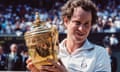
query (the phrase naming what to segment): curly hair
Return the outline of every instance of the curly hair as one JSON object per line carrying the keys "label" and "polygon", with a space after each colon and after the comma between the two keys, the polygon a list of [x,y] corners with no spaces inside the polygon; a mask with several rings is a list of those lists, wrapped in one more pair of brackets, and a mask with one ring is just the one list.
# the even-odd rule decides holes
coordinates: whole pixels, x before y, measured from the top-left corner
{"label": "curly hair", "polygon": [[97,8],[95,4],[90,0],[68,0],[68,2],[61,8],[62,16],[63,17],[68,17],[66,18],[71,19],[72,16],[74,11],[74,8],[79,7],[80,7],[86,11],[90,11],[92,14],[92,22],[90,23],[95,24],[96,22],[98,17],[97,16]]}

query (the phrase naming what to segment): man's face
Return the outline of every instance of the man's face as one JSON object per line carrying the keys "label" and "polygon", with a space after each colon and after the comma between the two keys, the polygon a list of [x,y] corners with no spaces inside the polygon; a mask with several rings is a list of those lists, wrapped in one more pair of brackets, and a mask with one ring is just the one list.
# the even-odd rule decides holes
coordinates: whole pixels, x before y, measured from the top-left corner
{"label": "man's face", "polygon": [[15,44],[14,43],[11,47],[11,52],[17,52],[17,45]]}
{"label": "man's face", "polygon": [[0,47],[0,54],[4,53],[3,52],[3,50],[1,46]]}
{"label": "man's face", "polygon": [[71,19],[66,22],[65,23],[66,28],[67,26],[68,37],[72,39],[74,41],[78,43],[83,43],[87,37],[90,31],[91,27],[92,17],[91,12],[88,12],[84,10],[80,7],[76,7],[78,8],[74,8],[74,11],[72,16]]}

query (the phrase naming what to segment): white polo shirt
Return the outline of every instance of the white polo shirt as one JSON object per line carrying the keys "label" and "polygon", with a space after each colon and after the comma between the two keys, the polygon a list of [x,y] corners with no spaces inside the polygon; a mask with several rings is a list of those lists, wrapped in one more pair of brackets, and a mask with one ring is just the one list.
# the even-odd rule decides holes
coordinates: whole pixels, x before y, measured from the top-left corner
{"label": "white polo shirt", "polygon": [[69,72],[111,72],[111,69],[110,58],[106,50],[102,47],[91,43],[87,40],[85,41],[84,45],[80,48],[76,49],[72,54],[69,54],[65,46],[65,40],[63,40],[60,45],[59,54],[60,55],[58,55],[61,60],[68,71]]}

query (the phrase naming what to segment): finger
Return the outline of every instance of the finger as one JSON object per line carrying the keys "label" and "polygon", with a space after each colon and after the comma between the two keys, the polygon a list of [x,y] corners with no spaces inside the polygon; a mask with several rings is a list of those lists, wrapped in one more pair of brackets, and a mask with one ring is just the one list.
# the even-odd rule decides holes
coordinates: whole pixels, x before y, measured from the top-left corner
{"label": "finger", "polygon": [[43,71],[52,72],[57,72],[58,71],[57,68],[56,68],[52,66],[41,66],[40,68],[41,72]]}
{"label": "finger", "polygon": [[51,59],[47,59],[48,62],[52,63],[53,66],[58,66],[57,62],[55,62],[55,61]]}
{"label": "finger", "polygon": [[60,67],[60,65],[64,67],[65,67],[61,60],[59,58],[57,63],[56,61],[55,63],[55,61],[51,59],[47,59],[47,61],[53,64],[53,66],[58,67]]}
{"label": "finger", "polygon": [[40,72],[33,64],[32,62],[28,64],[27,67],[31,72]]}
{"label": "finger", "polygon": [[[66,68],[62,65],[62,61],[61,64],[58,62],[53,61],[55,60],[49,59],[47,60],[50,62],[51,62],[54,68],[53,69],[49,69],[54,72],[58,72],[65,71],[65,70],[62,69]],[[66,71],[66,72],[67,72],[68,71]]]}
{"label": "finger", "polygon": [[60,64],[59,62],[59,65],[57,61],[56,63],[55,61],[51,59],[47,59],[48,62],[52,63],[53,66],[54,67],[48,70],[51,70],[51,72],[53,68],[53,71],[54,72],[67,72],[66,68],[65,67],[60,60],[58,60],[62,63]]}
{"label": "finger", "polygon": [[49,71],[45,71],[41,70],[38,72],[47,72]]}
{"label": "finger", "polygon": [[27,64],[27,68],[30,70],[34,67],[32,63],[28,63],[30,64]]}
{"label": "finger", "polygon": [[27,64],[33,61],[32,60],[30,57],[29,57],[26,61]]}

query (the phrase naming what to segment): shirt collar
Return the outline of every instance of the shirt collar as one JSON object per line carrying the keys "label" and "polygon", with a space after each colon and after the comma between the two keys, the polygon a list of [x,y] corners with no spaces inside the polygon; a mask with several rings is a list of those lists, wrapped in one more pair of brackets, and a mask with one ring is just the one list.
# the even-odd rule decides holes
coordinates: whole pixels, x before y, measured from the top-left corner
{"label": "shirt collar", "polygon": [[[85,42],[82,47],[78,48],[78,50],[90,50],[94,48],[94,46],[90,41],[89,43],[88,39],[86,39]],[[60,47],[61,47],[65,49],[66,49],[65,43],[66,39],[65,39],[61,42]]]}
{"label": "shirt collar", "polygon": [[87,49],[88,50],[94,48],[94,45],[90,42],[88,40],[87,38],[86,40],[82,47],[78,49],[84,50],[82,49],[86,50]]}

